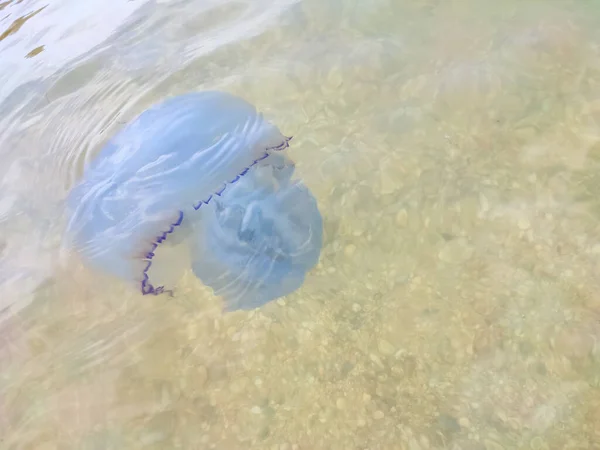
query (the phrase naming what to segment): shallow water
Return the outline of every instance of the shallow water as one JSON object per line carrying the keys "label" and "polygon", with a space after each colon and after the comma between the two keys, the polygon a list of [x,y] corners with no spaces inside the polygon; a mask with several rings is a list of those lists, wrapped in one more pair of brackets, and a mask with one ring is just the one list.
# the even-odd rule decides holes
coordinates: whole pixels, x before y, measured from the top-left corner
{"label": "shallow water", "polygon": [[[124,1],[7,1],[0,3],[0,259],[0,449],[465,449],[600,449],[600,11],[592,1],[382,0]],[[223,313],[222,303],[188,271],[177,287],[177,297],[144,297],[121,283],[93,271],[62,249],[64,198],[88,162],[111,135],[148,106],[171,95],[202,89],[225,89],[252,102],[287,135],[294,135],[291,148],[297,171],[318,200],[326,231],[320,263],[296,293],[251,312]]]}

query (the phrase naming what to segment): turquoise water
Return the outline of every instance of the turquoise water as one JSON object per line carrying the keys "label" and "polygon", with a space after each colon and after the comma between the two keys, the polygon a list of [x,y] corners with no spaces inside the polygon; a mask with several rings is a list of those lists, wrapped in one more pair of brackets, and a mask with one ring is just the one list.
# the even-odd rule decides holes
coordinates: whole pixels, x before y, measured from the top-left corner
{"label": "turquoise water", "polygon": [[[0,4],[0,226],[0,449],[394,449],[407,450],[600,449],[600,120],[600,11],[592,1],[314,1],[56,1],[8,1]],[[133,117],[167,96],[203,89],[227,90],[250,101],[286,135],[294,135],[290,151],[298,173],[318,200],[326,231],[320,261],[297,292],[256,310],[225,313],[219,300],[188,271],[177,286],[177,297],[143,297],[124,284],[92,270],[62,247],[64,197],[103,143]]]}

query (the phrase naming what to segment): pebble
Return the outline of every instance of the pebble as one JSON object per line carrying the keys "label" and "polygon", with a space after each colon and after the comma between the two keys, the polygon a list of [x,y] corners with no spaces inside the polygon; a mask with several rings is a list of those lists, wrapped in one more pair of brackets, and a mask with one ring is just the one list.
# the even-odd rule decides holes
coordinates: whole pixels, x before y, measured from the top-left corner
{"label": "pebble", "polygon": [[418,441],[413,437],[411,437],[408,443],[409,444],[408,447],[409,450],[422,450],[422,448]]}
{"label": "pebble", "polygon": [[568,329],[563,329],[558,335],[555,340],[555,349],[559,352],[570,358],[579,359],[584,359],[592,352],[594,345],[594,341],[591,335],[575,327]]}
{"label": "pebble", "polygon": [[530,442],[530,448],[533,450],[546,450],[549,448],[545,441],[540,437],[538,436],[533,438]]}
{"label": "pebble", "polygon": [[381,339],[378,344],[378,348],[381,354],[388,356],[394,354],[395,350],[395,349],[391,343],[384,339]]}
{"label": "pebble", "polygon": [[453,264],[462,263],[470,259],[473,254],[473,249],[465,239],[460,238],[446,242],[438,254],[439,259],[444,262]]}
{"label": "pebble", "polygon": [[470,424],[470,423],[469,419],[465,417],[461,417],[458,422],[461,427],[465,428],[469,428]]}
{"label": "pebble", "polygon": [[56,444],[47,442],[43,442],[35,447],[39,450],[57,450],[58,448]]}
{"label": "pebble", "polygon": [[408,215],[406,210],[402,208],[396,215],[396,224],[401,227],[406,227],[408,222]]}
{"label": "pebble", "polygon": [[384,414],[381,410],[377,410],[379,411],[374,412],[373,417],[374,419],[379,420],[383,419],[385,415]]}
{"label": "pebble", "polygon": [[341,398],[338,398],[336,401],[336,407],[341,410],[345,408],[346,404],[345,399]]}
{"label": "pebble", "polygon": [[438,424],[442,431],[449,433],[454,433],[460,431],[461,428],[458,421],[453,417],[447,414],[441,414],[438,419]]}
{"label": "pebble", "polygon": [[238,379],[231,382],[229,388],[233,394],[238,394],[242,392],[246,389],[246,387],[248,380],[241,378],[242,379]]}
{"label": "pebble", "polygon": [[482,212],[486,212],[490,210],[490,205],[488,200],[484,194],[480,192],[479,197],[480,207]]}
{"label": "pebble", "polygon": [[394,193],[400,187],[398,181],[398,177],[394,173],[388,172],[390,171],[385,169],[381,170],[380,179],[380,192],[382,195],[386,195]]}
{"label": "pebble", "polygon": [[140,443],[145,447],[163,441],[168,438],[167,434],[161,431],[151,431],[143,434],[139,437]]}
{"label": "pebble", "polygon": [[261,408],[258,406],[254,406],[253,408],[252,406],[251,412],[254,414],[260,414],[261,412]]}
{"label": "pebble", "polygon": [[336,89],[340,87],[343,83],[343,77],[341,71],[338,67],[334,67],[329,73],[327,77],[327,82],[330,88]]}
{"label": "pebble", "polygon": [[522,230],[526,230],[530,228],[531,225],[530,224],[529,220],[526,218],[520,218],[517,223],[518,227]]}
{"label": "pebble", "polygon": [[362,308],[361,307],[358,303],[354,303],[352,306],[352,310],[355,312],[357,312],[361,311]]}
{"label": "pebble", "polygon": [[189,340],[194,340],[197,338],[198,334],[198,326],[196,321],[193,321],[188,324],[187,331],[187,336]]}
{"label": "pebble", "polygon": [[531,419],[531,424],[532,428],[539,430],[545,430],[551,427],[553,423],[555,423],[558,414],[556,409],[553,405],[547,404],[542,404],[536,408]]}
{"label": "pebble", "polygon": [[384,369],[385,367],[380,357],[374,354],[370,354],[369,356],[372,362],[374,362],[380,369]]}
{"label": "pebble", "polygon": [[356,250],[356,246],[354,244],[350,244],[345,247],[344,252],[346,256],[353,256]]}
{"label": "pebble", "polygon": [[[408,377],[412,377],[416,370],[417,366],[417,361],[415,357],[410,355],[406,355],[406,356],[401,357],[401,364],[403,373]],[[396,358],[398,358],[398,355],[396,355]]]}
{"label": "pebble", "polygon": [[197,382],[199,386],[204,386],[208,379],[208,371],[206,367],[202,365],[198,366],[197,371],[196,382]]}
{"label": "pebble", "polygon": [[506,450],[501,445],[494,441],[487,439],[485,440],[484,441],[485,449],[488,450]]}

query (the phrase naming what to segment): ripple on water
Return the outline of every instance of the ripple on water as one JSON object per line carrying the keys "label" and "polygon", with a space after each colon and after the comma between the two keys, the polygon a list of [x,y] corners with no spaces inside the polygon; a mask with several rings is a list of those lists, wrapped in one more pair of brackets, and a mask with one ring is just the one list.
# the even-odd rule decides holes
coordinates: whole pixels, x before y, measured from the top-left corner
{"label": "ripple on water", "polygon": [[[598,33],[600,16],[588,1],[518,2],[422,0],[418,2],[332,0],[222,2],[215,0],[55,0],[0,42],[0,241],[0,305],[35,305],[0,319],[0,437],[8,448],[135,448],[140,442],[154,448],[443,448],[588,448],[600,429],[598,387],[599,240],[595,151],[600,134]],[[295,134],[299,171],[305,170],[322,204],[327,233],[326,254],[315,273],[318,280],[292,301],[278,302],[251,314],[221,315],[219,304],[200,288],[190,289],[183,302],[136,298],[102,277],[92,276],[75,263],[61,273],[54,258],[62,198],[106,138],[148,106],[170,95],[219,86],[264,106],[277,124]],[[0,13],[0,34],[17,19],[44,7],[44,0],[12,1]],[[43,44],[44,50],[31,59],[24,56]],[[272,13],[295,3],[287,15]],[[38,284],[52,276],[55,283]]]}

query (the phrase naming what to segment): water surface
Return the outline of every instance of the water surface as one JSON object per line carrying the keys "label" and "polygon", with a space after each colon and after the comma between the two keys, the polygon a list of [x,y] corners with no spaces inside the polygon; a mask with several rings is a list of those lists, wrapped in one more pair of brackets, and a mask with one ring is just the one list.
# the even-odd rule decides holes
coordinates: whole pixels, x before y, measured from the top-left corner
{"label": "water surface", "polygon": [[[600,448],[600,11],[592,1],[392,0],[307,0],[55,1],[8,0],[0,4],[0,295],[0,444],[6,449],[440,449],[467,450]],[[245,97],[293,139],[291,149],[298,173],[317,198],[326,230],[320,263],[296,293],[251,312],[222,313],[222,303],[188,271],[177,287],[177,297],[142,297],[138,292],[83,265],[76,256],[61,251],[65,195],[105,141],[130,119],[167,96],[203,89],[221,89]]]}

